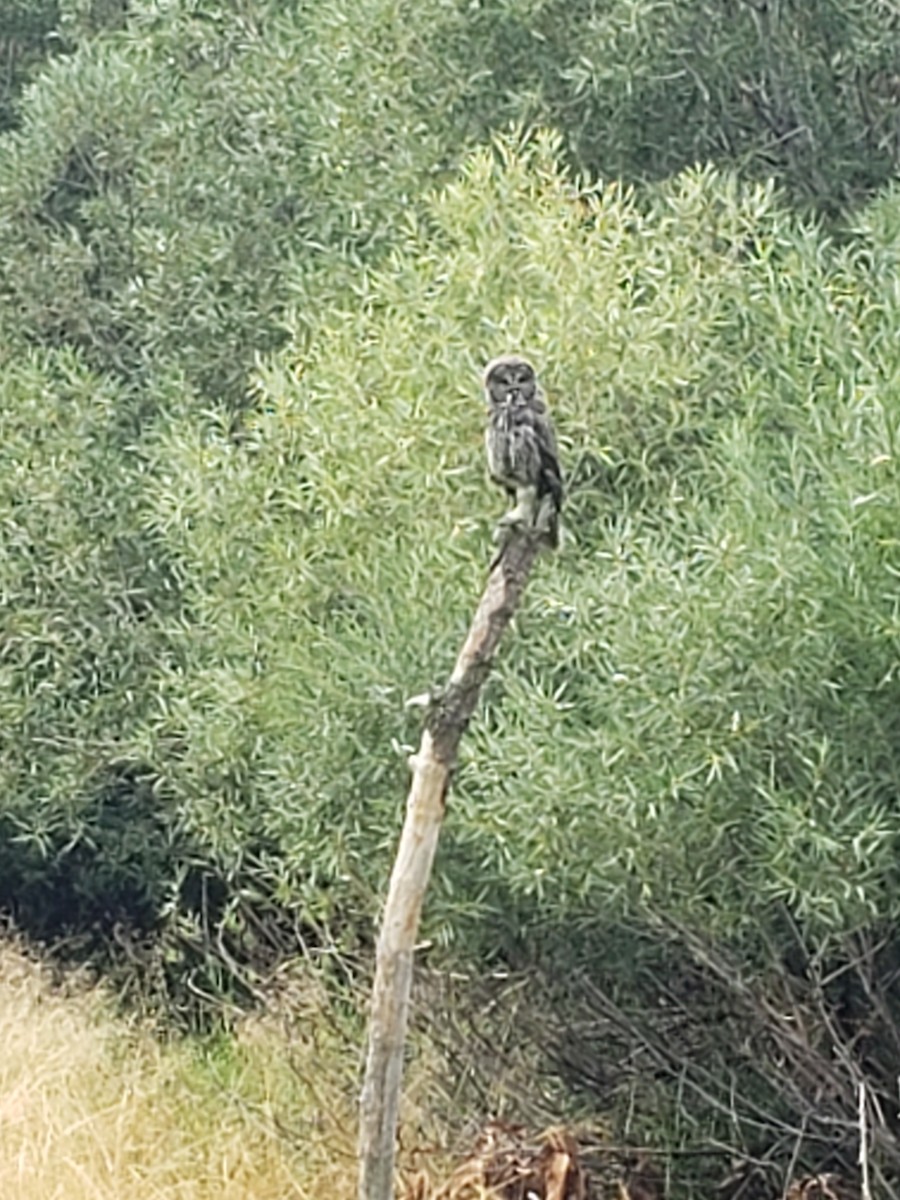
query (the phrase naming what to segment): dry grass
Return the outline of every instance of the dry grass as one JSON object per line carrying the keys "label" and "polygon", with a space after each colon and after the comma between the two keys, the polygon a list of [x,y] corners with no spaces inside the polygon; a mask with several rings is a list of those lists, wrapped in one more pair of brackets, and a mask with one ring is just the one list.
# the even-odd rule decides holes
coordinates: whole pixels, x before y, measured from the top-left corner
{"label": "dry grass", "polygon": [[162,1045],[146,1028],[113,1015],[103,992],[84,986],[52,987],[45,972],[14,945],[0,943],[0,1195],[6,1200],[202,1200],[286,1200],[290,1197],[351,1197],[355,1189],[354,1138],[355,1051],[335,1033],[315,995],[292,996],[290,1029],[275,1020],[248,1022],[238,1035],[210,1046]]}

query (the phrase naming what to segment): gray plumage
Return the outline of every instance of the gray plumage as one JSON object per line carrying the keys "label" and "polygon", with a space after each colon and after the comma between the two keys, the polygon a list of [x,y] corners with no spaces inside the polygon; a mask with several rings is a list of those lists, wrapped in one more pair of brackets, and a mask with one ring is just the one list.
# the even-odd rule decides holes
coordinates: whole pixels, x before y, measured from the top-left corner
{"label": "gray plumage", "polygon": [[532,364],[520,356],[504,355],[491,361],[485,370],[484,385],[489,408],[489,416],[485,439],[490,476],[517,502],[515,508],[502,519],[501,525],[526,524],[539,529],[553,547],[559,543],[559,514],[563,500],[563,482],[554,431]]}

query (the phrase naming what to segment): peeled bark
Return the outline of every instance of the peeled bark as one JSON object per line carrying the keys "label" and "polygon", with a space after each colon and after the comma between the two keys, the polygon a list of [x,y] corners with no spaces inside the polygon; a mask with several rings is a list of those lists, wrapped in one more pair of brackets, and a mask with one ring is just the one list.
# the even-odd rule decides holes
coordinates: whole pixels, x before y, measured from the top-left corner
{"label": "peeled bark", "polygon": [[393,1193],[394,1147],[400,1100],[403,1060],[413,968],[413,955],[425,894],[433,863],[451,775],[461,738],[475,709],[481,689],[491,669],[494,652],[519,603],[539,549],[541,539],[531,530],[515,529],[492,565],[488,581],[446,689],[431,702],[419,750],[411,760],[413,771],[404,824],[392,873],[376,951],[376,971],[371,1002],[366,1068],[360,1103],[358,1200],[391,1200]]}

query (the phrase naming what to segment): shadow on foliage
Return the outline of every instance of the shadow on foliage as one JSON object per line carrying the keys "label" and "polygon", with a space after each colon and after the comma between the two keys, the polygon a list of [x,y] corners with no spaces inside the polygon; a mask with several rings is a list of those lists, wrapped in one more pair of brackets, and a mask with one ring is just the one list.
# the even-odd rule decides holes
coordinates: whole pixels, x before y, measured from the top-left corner
{"label": "shadow on foliage", "polygon": [[894,174],[900,154],[896,101],[900,80],[900,19],[872,9],[742,0],[730,7],[706,0],[685,4],[638,5],[628,0],[602,6],[586,0],[513,5],[485,0],[465,23],[455,22],[446,32],[447,53],[469,83],[449,109],[463,135],[480,137],[508,121],[554,125],[565,134],[572,166],[579,172],[632,181],[659,180],[705,160],[736,167],[752,177],[777,177],[795,203],[832,212],[864,200]]}
{"label": "shadow on foliage", "polygon": [[[21,933],[44,944],[51,955],[64,962],[89,963],[114,980],[124,1001],[152,1008],[165,1019],[183,1027],[200,1028],[216,1022],[234,1005],[253,1004],[257,982],[298,948],[298,937],[289,915],[263,896],[251,861],[246,878],[218,869],[210,857],[173,824],[171,800],[157,787],[149,770],[130,763],[108,768],[80,812],[79,833],[73,837],[70,828],[41,845],[18,838],[10,820],[0,818],[0,909]],[[254,889],[253,900],[248,896],[250,878]]]}

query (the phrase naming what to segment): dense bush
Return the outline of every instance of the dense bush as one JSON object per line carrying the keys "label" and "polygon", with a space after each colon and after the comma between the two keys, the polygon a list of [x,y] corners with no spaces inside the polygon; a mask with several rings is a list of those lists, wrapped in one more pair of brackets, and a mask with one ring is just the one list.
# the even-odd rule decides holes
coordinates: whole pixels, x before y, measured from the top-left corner
{"label": "dense bush", "polygon": [[129,0],[4,0],[0,16],[0,52],[3,62],[3,71],[0,80],[0,133],[16,127],[19,121],[18,104],[22,91],[50,56],[71,52],[80,41],[85,40],[101,31],[122,26]]}
{"label": "dense bush", "polygon": [[[121,3],[73,3],[62,6],[58,44],[73,52],[50,62],[19,106],[20,129],[6,137],[0,161],[0,313],[5,327],[35,344],[78,346],[97,369],[113,371],[133,388],[176,363],[209,402],[241,406],[252,358],[280,345],[285,307],[313,308],[338,289],[361,258],[370,261],[392,243],[425,188],[450,174],[466,148],[509,124],[550,123],[561,130],[571,168],[606,178],[657,179],[701,160],[728,162],[749,176],[776,174],[797,201],[831,209],[869,194],[895,169],[897,150],[894,110],[898,48],[898,19],[871,5],[737,5],[725,15],[718,3],[664,4],[627,0],[605,5],[508,0],[463,7],[437,0],[418,6],[415,24],[394,0],[355,0],[336,6],[274,4],[131,5],[121,30]],[[29,45],[50,29],[56,7],[47,6]]]}
{"label": "dense bush", "polygon": [[893,913],[894,633],[892,509],[896,499],[890,291],[880,295],[870,253],[831,250],[781,212],[764,189],[744,192],[708,173],[690,174],[662,191],[646,215],[615,189],[591,196],[575,194],[545,149],[505,163],[480,153],[383,270],[367,276],[355,301],[300,329],[298,346],[260,376],[261,409],[240,446],[183,418],[160,436],[150,522],[189,581],[194,668],[173,679],[170,713],[187,751],[166,768],[195,835],[230,858],[261,837],[279,850],[293,892],[300,880],[378,884],[386,859],[372,854],[394,828],[414,723],[402,702],[446,673],[480,581],[495,498],[482,482],[476,365],[498,346],[520,345],[540,362],[554,401],[572,477],[569,549],[543,566],[471,737],[457,784],[444,861],[446,931],[461,928],[456,904],[496,915],[520,905],[585,923],[613,905],[660,907],[729,931],[756,924],[777,899],[822,931]]}
{"label": "dense bush", "polygon": [[186,17],[159,33],[90,42],[72,58],[55,61],[28,98],[22,129],[7,139],[0,178],[0,241],[8,268],[2,284],[6,325],[33,344],[77,346],[97,369],[112,373],[149,399],[149,380],[174,365],[216,402],[240,403],[251,358],[278,343],[277,315],[286,297],[276,275],[291,245],[302,241],[302,215],[292,181],[302,130],[299,114],[277,103],[290,93],[289,80],[259,60],[258,39],[237,30],[204,38],[206,24]]}
{"label": "dense bush", "polygon": [[882,5],[720,4],[502,2],[405,6],[386,0],[351,0],[336,6],[267,3],[111,4],[75,1],[9,11],[2,35],[17,40],[0,119],[0,274],[0,716],[9,736],[0,748],[0,902],[36,931],[153,932],[171,982],[284,951],[299,926],[353,939],[370,928],[393,844],[419,718],[404,702],[446,677],[484,575],[492,523],[503,501],[483,480],[478,370],[489,355],[514,346],[536,358],[556,415],[570,482],[567,546],[541,564],[463,748],[427,921],[432,937],[470,955],[560,952],[591,964],[612,922],[658,923],[738,949],[751,969],[788,959],[800,943],[818,964],[846,962],[848,939],[896,925],[897,762],[897,275],[900,196],[886,182],[896,166],[897,20]]}
{"label": "dense bush", "polygon": [[15,124],[15,106],[18,95],[34,70],[43,60],[49,48],[48,38],[56,29],[60,16],[58,3],[54,0],[37,3],[32,0],[7,0],[4,6],[0,28],[0,49],[4,64],[3,77],[0,81],[0,131],[7,130]]}
{"label": "dense bush", "polygon": [[4,470],[7,723],[24,734],[6,760],[7,828],[14,812],[18,841],[45,844],[48,827],[79,828],[75,814],[135,769],[171,806],[168,818],[232,874],[256,861],[268,894],[320,906],[376,893],[418,724],[403,701],[444,676],[478,588],[497,500],[482,480],[477,365],[498,346],[519,345],[535,356],[550,387],[572,480],[569,548],[544,564],[465,753],[449,830],[439,928],[458,927],[457,894],[468,912],[534,912],[587,922],[609,906],[656,905],[733,931],[781,899],[821,930],[894,914],[893,535],[894,488],[892,196],[874,205],[852,249],[830,247],[782,212],[765,189],[742,190],[710,173],[689,173],[642,207],[619,190],[576,192],[543,142],[522,157],[478,153],[381,270],[361,275],[354,299],[298,323],[291,348],[258,377],[258,412],[235,441],[227,419],[198,422],[188,402],[165,403],[176,415],[157,425],[65,352],[13,367],[5,376]]}
{"label": "dense bush", "polygon": [[4,616],[0,660],[0,719],[7,733],[0,758],[3,801],[0,812],[0,901],[36,931],[86,927],[122,919],[153,925],[165,900],[165,884],[176,865],[170,862],[172,835],[166,832],[162,801],[135,742],[135,731],[158,700],[159,672],[177,649],[163,626],[177,606],[177,584],[162,547],[140,529],[142,464],[134,452],[135,424],[122,393],[85,369],[69,351],[5,363],[0,384],[0,592]]}

